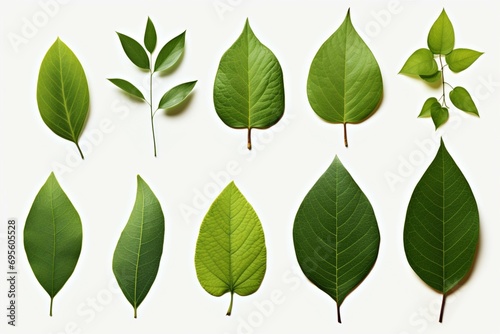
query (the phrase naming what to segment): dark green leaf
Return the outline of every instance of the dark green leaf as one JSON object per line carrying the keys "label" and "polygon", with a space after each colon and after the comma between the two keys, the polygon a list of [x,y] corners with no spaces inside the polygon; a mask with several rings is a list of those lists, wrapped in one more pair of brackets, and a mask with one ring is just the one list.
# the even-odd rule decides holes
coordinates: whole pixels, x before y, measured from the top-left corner
{"label": "dark green leaf", "polygon": [[157,35],[156,30],[153,23],[149,17],[148,18],[148,19],[146,27],[144,39],[144,43],[146,47],[147,50],[151,53],[153,52],[156,46],[157,42]]}
{"label": "dark green leaf", "polygon": [[340,307],[346,297],[369,273],[375,262],[378,255],[380,236],[375,215],[370,202],[337,157],[305,197],[296,215],[293,230],[293,234],[296,256],[302,270],[309,280],[337,302],[337,315],[340,323]]}
{"label": "dark green leaf", "polygon": [[466,112],[474,114],[479,116],[478,111],[475,104],[467,90],[465,88],[457,86],[451,92],[450,90],[449,96],[452,103],[459,109]]}
{"label": "dark green leaf", "polygon": [[408,261],[415,272],[425,283],[445,296],[461,282],[471,269],[479,238],[479,215],[477,205],[473,194],[468,182],[446,149],[442,140],[440,147],[435,158],[418,183],[411,197],[406,215],[404,231],[404,247]]}
{"label": "dark green leaf", "polygon": [[440,81],[442,77],[442,73],[441,71],[437,71],[434,75],[427,76],[423,75],[420,75],[420,78],[430,83],[434,83]]}
{"label": "dark green leaf", "polygon": [[82,245],[82,224],[78,213],[67,196],[61,188],[52,172],[49,177],[37,195],[29,212],[24,229],[24,246],[29,263],[38,281],[49,295],[51,299],[50,306],[50,316],[52,316],[53,300],[72,274],[79,259]]}
{"label": "dark green leaf", "polygon": [[58,38],[48,51],[42,62],[39,74],[37,88],[37,99],[39,111],[42,118],[45,123],[54,133],[63,138],[75,143],[83,160],[83,154],[79,146],[78,141],[83,129],[89,110],[89,90],[86,76],[82,66],[75,54]]}
{"label": "dark green leaf", "polygon": [[431,28],[427,40],[429,49],[435,54],[447,55],[453,50],[455,42],[455,38],[453,26],[444,9],[443,9],[440,15]]}
{"label": "dark green leaf", "polygon": [[456,49],[449,53],[446,57],[446,61],[450,69],[454,72],[460,72],[466,69],[474,63],[474,62],[484,53],[468,49]]}
{"label": "dark green leaf", "polygon": [[183,102],[191,92],[194,88],[197,82],[198,81],[190,81],[192,82],[187,82],[174,87],[164,94],[159,103],[158,109],[168,109],[176,106]]}
{"label": "dark green leaf", "polygon": [[145,49],[135,40],[121,33],[117,33],[119,37],[122,46],[125,52],[128,57],[134,64],[140,68],[150,70],[150,64],[148,56]]}
{"label": "dark green leaf", "polygon": [[184,52],[185,38],[186,30],[184,32],[170,40],[160,51],[156,60],[154,70],[155,72],[159,72],[164,71],[168,69],[174,65],[180,58]]}
{"label": "dark green leaf", "polygon": [[425,76],[431,76],[435,75],[438,71],[438,67],[433,55],[431,51],[425,48],[421,48],[413,53],[406,62],[400,72],[400,74],[414,75]]}
{"label": "dark green leaf", "polygon": [[[381,101],[383,93],[383,87],[382,78],[379,66],[372,52],[358,34],[352,24],[349,10],[346,17],[339,28],[330,36],[320,48],[314,58],[310,68],[307,84],[307,91],[309,102],[315,113],[327,122],[344,124],[344,130],[346,130],[346,123],[358,123],[362,122],[372,115]],[[344,138],[345,146],[348,146],[346,132],[344,131]]]}
{"label": "dark green leaf", "polygon": [[124,229],[121,235],[115,250],[113,258],[113,272],[123,293],[134,309],[134,317],[137,318],[137,309],[140,305],[148,293],[156,277],[158,271],[163,249],[165,224],[164,226],[164,217],[160,203],[145,181],[138,174],[137,179],[137,192],[135,204],[127,224]]}
{"label": "dark green leaf", "polygon": [[207,213],[201,225],[196,247],[195,264],[198,279],[203,288],[212,295],[221,296],[229,292],[231,296],[231,300],[227,315],[231,315],[234,292],[243,297],[252,294],[258,290],[264,277],[266,269],[266,250],[264,234],[260,221],[254,210],[232,181],[222,192],[213,203]]}
{"label": "dark green leaf", "polygon": [[146,100],[145,99],[142,93],[134,85],[127,81],[122,79],[107,79],[111,82],[126,92],[142,100]]}
{"label": "dark green leaf", "polygon": [[423,118],[427,117],[431,117],[431,108],[434,103],[438,103],[439,104],[437,99],[433,97],[432,97],[428,99],[427,99],[424,104],[422,109],[418,117]]}
{"label": "dark green leaf", "polygon": [[448,108],[444,107],[443,108],[439,102],[434,102],[431,106],[431,116],[436,130],[442,125],[447,122],[447,121],[449,117],[449,113]]}

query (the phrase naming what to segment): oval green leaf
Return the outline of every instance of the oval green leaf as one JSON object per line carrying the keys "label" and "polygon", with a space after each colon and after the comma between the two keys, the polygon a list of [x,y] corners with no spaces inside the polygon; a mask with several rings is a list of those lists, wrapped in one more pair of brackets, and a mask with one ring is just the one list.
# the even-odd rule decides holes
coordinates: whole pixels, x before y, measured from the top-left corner
{"label": "oval green leaf", "polygon": [[113,78],[115,79],[107,79],[111,82],[124,91],[142,100],[146,100],[145,99],[141,91],[137,88],[131,83],[125,80],[121,79]]}
{"label": "oval green leaf", "polygon": [[[429,286],[443,294],[443,307],[445,301],[446,294],[456,287],[470,271],[473,263],[479,236],[479,215],[477,205],[472,191],[467,180],[448,152],[442,140],[436,156],[418,183],[411,197],[407,210],[404,231],[404,246],[408,262],[418,276]],[[441,323],[443,314],[442,307],[440,318]]]}
{"label": "oval green leaf", "polygon": [[137,318],[137,310],[146,296],[152,286],[157,274],[163,250],[164,236],[165,229],[163,212],[160,203],[150,188],[138,174],[137,179],[137,192],[135,204],[129,219],[121,235],[116,247],[113,258],[113,271],[119,285],[123,293],[134,309],[134,318]]}
{"label": "oval green leaf", "polygon": [[69,199],[60,186],[55,176],[52,172],[49,177],[38,193],[27,217],[24,229],[24,246],[29,263],[38,281],[51,298],[50,305],[50,316],[52,316],[53,302],[54,298],[62,288],[74,271],[80,255],[82,244],[82,223],[78,213]]}
{"label": "oval green leaf", "polygon": [[358,123],[362,122],[372,115],[381,101],[383,93],[383,87],[382,78],[379,66],[372,52],[358,34],[352,24],[349,10],[346,17],[340,27],[326,41],[320,48],[313,60],[310,69],[307,84],[307,91],[309,102],[316,114],[326,121],[331,123],[344,124],[344,141],[346,148],[348,145],[346,127],[346,123]]}
{"label": "oval green leaf", "polygon": [[159,103],[158,109],[169,109],[174,107],[178,105],[184,101],[188,96],[194,88],[197,82],[198,81],[190,81],[192,82],[187,82],[174,87],[164,94]]}
{"label": "oval green leaf", "polygon": [[336,301],[338,322],[341,323],[340,312],[340,307],[346,297],[369,273],[375,262],[378,255],[380,236],[376,218],[370,202],[336,156],[333,162],[308,193],[301,204],[296,215],[293,230],[293,238],[297,259],[302,270],[310,281]]}
{"label": "oval green leaf", "polygon": [[119,37],[122,46],[127,56],[134,64],[140,68],[148,70],[150,69],[150,65],[149,58],[147,54],[145,49],[135,40],[128,36],[120,33],[117,33]]}
{"label": "oval green leaf", "polygon": [[175,65],[182,55],[184,51],[185,37],[186,31],[185,31],[171,40],[160,50],[155,63],[154,71],[157,72],[165,71]]}
{"label": "oval green leaf", "polygon": [[37,86],[37,101],[40,114],[44,122],[54,133],[63,138],[75,143],[82,158],[84,158],[78,142],[88,115],[89,107],[89,90],[86,76],[83,68],[80,62],[73,52],[58,38],[48,51],[43,60],[40,68]]}
{"label": "oval green leaf", "polygon": [[232,295],[227,315],[231,315],[234,293],[243,296],[251,295],[258,290],[264,277],[266,269],[266,249],[264,235],[260,220],[252,207],[232,181],[214,201],[207,213],[201,225],[196,247],[195,264],[198,279],[203,288],[210,294],[214,296],[221,296],[228,292]]}
{"label": "oval green leaf", "polygon": [[435,54],[446,55],[453,51],[455,40],[454,29],[451,22],[444,9],[443,9],[440,15],[434,23],[429,32],[427,41],[429,49]]}
{"label": "oval green leaf", "polygon": [[147,50],[151,53],[153,52],[156,47],[157,41],[157,35],[155,27],[153,23],[149,17],[148,18],[148,19],[145,32],[144,40],[144,44]]}
{"label": "oval green leaf", "polygon": [[443,108],[439,102],[434,102],[431,106],[431,111],[430,109],[432,119],[436,130],[442,125],[448,121],[449,117],[449,113],[448,108],[444,107]]}
{"label": "oval green leaf", "polygon": [[446,61],[451,71],[458,73],[466,69],[472,65],[483,53],[474,50],[461,48],[462,49],[456,49],[447,55],[446,56]]}
{"label": "oval green leaf", "polygon": [[459,109],[466,112],[479,116],[477,108],[470,94],[465,88],[457,86],[451,92],[450,90],[449,96],[452,103]]}
{"label": "oval green leaf", "polygon": [[412,75],[425,76],[431,76],[435,75],[438,71],[438,67],[435,59],[433,54],[429,49],[421,48],[414,52],[405,63],[403,67],[400,72],[400,74]]}
{"label": "oval green leaf", "polygon": [[239,129],[248,129],[248,149],[251,149],[251,128],[266,129],[277,123],[283,115],[285,106],[285,99],[282,69],[279,62],[271,50],[261,43],[254,34],[247,19],[242,33],[236,41],[224,54],[221,59],[216,76],[213,95],[216,112],[222,121],[229,127]]}
{"label": "oval green leaf", "polygon": [[441,71],[437,71],[435,74],[431,75],[420,75],[419,77],[425,81],[430,83],[434,83],[440,81],[442,77],[442,73]]}
{"label": "oval green leaf", "polygon": [[435,97],[431,97],[426,100],[418,117],[421,118],[431,117],[431,108],[434,103],[438,103],[439,104],[438,100]]}

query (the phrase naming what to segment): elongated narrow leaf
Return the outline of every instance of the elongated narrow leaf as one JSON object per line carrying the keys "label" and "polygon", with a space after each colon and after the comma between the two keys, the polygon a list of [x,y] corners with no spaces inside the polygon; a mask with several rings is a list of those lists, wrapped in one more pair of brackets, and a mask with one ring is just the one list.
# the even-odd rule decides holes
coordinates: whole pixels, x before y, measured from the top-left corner
{"label": "elongated narrow leaf", "polygon": [[242,129],[248,129],[248,149],[251,149],[251,129],[266,129],[277,123],[283,115],[285,106],[283,76],[280,64],[273,52],[260,42],[253,32],[247,19],[242,33],[233,45],[222,56],[216,76],[214,88],[214,103],[216,111],[221,120],[231,128]]}
{"label": "elongated narrow leaf", "polygon": [[121,79],[115,79],[117,78],[113,79],[107,79],[111,82],[124,91],[142,100],[145,100],[144,96],[141,91],[137,88],[131,83],[125,80]]}
{"label": "elongated narrow leaf", "polygon": [[435,75],[438,71],[438,67],[434,56],[430,50],[422,48],[413,53],[406,62],[400,72],[402,74],[412,75],[427,76],[431,76]]}
{"label": "elongated narrow leaf", "polygon": [[443,108],[439,102],[434,102],[431,106],[431,111],[430,109],[432,119],[436,130],[442,125],[448,121],[449,117],[449,112],[448,108],[444,107]]}
{"label": "elongated narrow leaf", "polygon": [[167,109],[172,108],[178,105],[184,101],[194,88],[197,82],[198,81],[190,81],[192,82],[187,82],[174,87],[164,94],[159,103],[159,109]]}
{"label": "elongated narrow leaf", "polygon": [[134,64],[140,68],[149,70],[150,63],[149,58],[147,54],[145,49],[135,40],[130,37],[120,33],[117,33],[119,37],[122,46],[125,52],[128,57]]}
{"label": "elongated narrow leaf", "polygon": [[153,23],[149,17],[148,18],[148,19],[145,32],[144,40],[144,44],[149,52],[152,53],[156,47],[157,41],[157,35],[155,27]]}
{"label": "elongated narrow leaf", "polygon": [[115,250],[113,258],[113,271],[119,285],[123,293],[134,309],[134,317],[137,318],[137,309],[145,298],[151,287],[156,277],[158,270],[163,250],[164,236],[164,218],[161,206],[157,198],[143,179],[138,174],[137,179],[137,194],[135,204],[127,224],[124,229],[121,235]]}
{"label": "elongated narrow leaf", "polygon": [[450,99],[455,106],[459,109],[466,112],[474,114],[479,116],[477,108],[469,93],[465,88],[457,86],[449,93]]}
{"label": "elongated narrow leaf", "polygon": [[155,72],[159,72],[164,71],[170,68],[175,65],[182,55],[184,51],[185,39],[186,30],[184,32],[170,40],[160,51],[156,60],[154,70]]}
{"label": "elongated narrow leaf", "polygon": [[258,290],[264,277],[266,269],[266,250],[264,234],[259,218],[252,207],[232,181],[214,201],[203,220],[196,245],[195,264],[198,279],[203,288],[212,295],[221,296],[228,292],[232,295],[227,315],[231,315],[234,293],[243,296],[252,294]]}
{"label": "elongated narrow leaf", "polygon": [[450,69],[454,72],[460,72],[466,69],[472,65],[472,64],[484,53],[469,49],[456,49],[449,53],[446,57],[446,61]]}
{"label": "elongated narrow leaf", "polygon": [[[418,276],[427,284],[434,289],[443,294],[443,307],[446,295],[461,282],[471,269],[479,238],[479,215],[477,205],[473,194],[468,182],[446,149],[442,140],[441,145],[433,161],[418,183],[411,197],[407,210],[404,231],[404,246],[408,262]],[[441,312],[440,322],[443,316]]]}
{"label": "elongated narrow leaf", "polygon": [[293,237],[297,259],[302,270],[309,280],[337,302],[337,311],[338,321],[341,322],[340,313],[340,307],[347,295],[368,275],[376,260],[378,253],[380,241],[380,237],[376,218],[371,205],[367,198],[336,156],[333,162],[308,193],[299,208],[295,220],[293,230]]}
{"label": "elongated narrow leaf", "polygon": [[89,90],[86,75],[80,62],[73,52],[58,38],[48,51],[42,62],[39,74],[37,88],[37,99],[39,111],[42,118],[45,123],[54,133],[63,138],[75,143],[83,160],[83,154],[79,146],[78,141],[84,127],[85,122],[87,118],[89,109]]}
{"label": "elongated narrow leaf", "polygon": [[307,84],[307,92],[309,101],[316,114],[326,121],[332,123],[344,124],[344,141],[346,148],[348,145],[346,127],[347,123],[361,123],[374,113],[382,98],[383,86],[380,68],[372,52],[358,34],[352,24],[349,10],[346,17],[339,28],[326,41],[321,47],[314,58],[310,68]]}
{"label": "elongated narrow leaf", "polygon": [[51,299],[50,304],[50,316],[52,316],[54,298],[62,288],[74,271],[80,255],[82,244],[82,224],[78,213],[69,199],[60,186],[55,176],[52,172],[49,177],[38,193],[29,212],[24,229],[24,246],[29,263],[38,281],[49,295]]}
{"label": "elongated narrow leaf", "polygon": [[447,55],[453,50],[455,42],[454,30],[451,22],[444,9],[443,9],[440,15],[434,23],[429,32],[427,41],[429,49],[435,54]]}
{"label": "elongated narrow leaf", "polygon": [[433,97],[427,99],[424,104],[420,113],[418,117],[422,118],[431,117],[431,108],[434,103],[439,103],[437,99]]}

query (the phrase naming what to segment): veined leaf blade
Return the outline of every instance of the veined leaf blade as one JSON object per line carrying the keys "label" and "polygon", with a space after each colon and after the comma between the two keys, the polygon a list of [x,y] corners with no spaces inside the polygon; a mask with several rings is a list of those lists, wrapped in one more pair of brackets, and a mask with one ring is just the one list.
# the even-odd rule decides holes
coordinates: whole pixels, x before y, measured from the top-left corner
{"label": "veined leaf blade", "polygon": [[144,96],[140,90],[131,83],[125,80],[116,78],[107,79],[109,80],[109,81],[124,91],[132,95],[133,96],[138,98],[142,100],[145,100]]}
{"label": "veined leaf blade", "polygon": [[472,65],[472,64],[484,53],[469,49],[455,49],[450,53],[446,57],[446,61],[451,71],[458,73],[466,69]]}
{"label": "veined leaf blade", "polygon": [[459,109],[468,113],[475,114],[473,115],[479,116],[477,108],[471,96],[468,91],[464,87],[456,86],[449,94],[450,99],[453,104]]}
{"label": "veined leaf blade", "polygon": [[434,56],[430,50],[423,48],[416,50],[408,59],[399,73],[409,75],[430,76],[435,75],[438,71],[438,67]]}
{"label": "veined leaf blade", "polygon": [[157,57],[155,64],[154,71],[159,72],[165,71],[175,65],[181,57],[184,51],[185,41],[185,37],[186,31],[184,31],[164,45],[164,46],[160,51]]}
{"label": "veined leaf blade", "polygon": [[126,35],[119,33],[117,33],[119,37],[122,46],[127,56],[137,67],[148,70],[150,69],[150,63],[149,58],[143,46],[138,42],[132,38]]}
{"label": "veined leaf blade", "polygon": [[144,39],[144,46],[145,44],[147,50],[151,53],[155,50],[157,42],[157,35],[155,27],[151,19],[148,16],[148,21],[147,21]]}
{"label": "veined leaf blade", "polygon": [[176,86],[171,89],[164,94],[159,103],[159,109],[169,109],[174,107],[182,103],[188,96],[192,92],[197,82],[195,79],[195,81],[187,82]]}
{"label": "veined leaf blade", "polygon": [[432,53],[435,54],[447,55],[453,50],[455,42],[454,28],[445,10],[443,9],[440,15],[436,20],[432,26],[429,32],[428,37],[428,46]]}

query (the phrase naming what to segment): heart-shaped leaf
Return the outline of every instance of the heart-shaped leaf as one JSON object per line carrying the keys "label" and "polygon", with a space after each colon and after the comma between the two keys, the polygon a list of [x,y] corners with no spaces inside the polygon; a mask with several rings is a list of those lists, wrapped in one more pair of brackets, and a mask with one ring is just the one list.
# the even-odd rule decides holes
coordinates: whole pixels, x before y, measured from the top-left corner
{"label": "heart-shaped leaf", "polygon": [[152,53],[156,47],[157,41],[157,35],[155,27],[153,23],[149,17],[148,18],[148,19],[145,32],[144,40],[144,44],[149,52]]}
{"label": "heart-shaped leaf", "polygon": [[448,108],[444,107],[443,108],[439,102],[434,102],[431,106],[431,116],[436,130],[442,125],[448,121],[449,117],[449,113]]}
{"label": "heart-shaped leaf", "polygon": [[404,231],[404,246],[408,262],[418,276],[427,284],[434,289],[443,294],[443,306],[441,310],[440,322],[442,322],[444,304],[446,295],[460,283],[471,269],[479,238],[479,215],[477,205],[473,194],[468,182],[448,152],[442,140],[441,145],[433,161],[418,183],[411,197],[407,210]]}
{"label": "heart-shaped leaf", "polygon": [[38,281],[49,295],[51,299],[50,306],[50,316],[52,316],[54,298],[62,288],[74,271],[80,255],[82,244],[82,223],[78,213],[69,199],[60,186],[55,176],[52,172],[49,177],[38,193],[29,212],[24,229],[24,246],[29,263]]}
{"label": "heart-shaped leaf", "polygon": [[438,67],[435,59],[433,54],[429,49],[421,48],[414,52],[405,63],[403,67],[400,72],[400,74],[412,75],[427,76],[434,76],[438,71]]}
{"label": "heart-shaped leaf", "polygon": [[451,71],[458,73],[466,69],[472,65],[483,53],[474,50],[461,48],[463,49],[456,49],[447,55],[446,56],[446,61]]}
{"label": "heart-shaped leaf", "polygon": [[78,142],[88,115],[89,107],[89,90],[86,76],[82,66],[75,54],[58,38],[48,51],[42,62],[39,74],[37,88],[37,101],[40,114],[44,122],[54,133],[63,138],[75,143],[82,158],[84,158]]}
{"label": "heart-shaped leaf", "polygon": [[135,40],[128,36],[120,33],[117,33],[124,51],[128,57],[134,64],[140,68],[148,70],[150,69],[150,61],[145,49]]}
{"label": "heart-shaped leaf", "polygon": [[320,48],[313,60],[310,69],[307,84],[307,91],[309,102],[315,113],[327,122],[344,124],[344,141],[346,148],[348,145],[346,127],[346,123],[361,123],[374,113],[382,98],[383,90],[382,78],[379,66],[372,52],[358,34],[352,24],[349,10],[346,17],[339,28],[333,33]]}
{"label": "heart-shaped leaf", "polygon": [[214,88],[214,103],[216,111],[221,120],[231,128],[242,129],[248,129],[248,149],[251,149],[251,132],[252,128],[265,129],[275,125],[283,115],[285,106],[283,76],[281,67],[273,52],[260,42],[253,32],[247,19],[242,33],[233,45],[222,56],[216,76]]}
{"label": "heart-shaped leaf", "polygon": [[437,54],[446,55],[453,51],[455,40],[454,30],[451,22],[444,9],[443,9],[440,15],[434,23],[429,31],[427,43],[429,48],[432,53]]}
{"label": "heart-shaped leaf", "polygon": [[136,200],[130,217],[121,235],[116,247],[113,258],[113,271],[119,285],[123,293],[134,309],[134,318],[137,318],[137,310],[145,298],[153,284],[157,274],[163,250],[164,236],[165,229],[163,212],[160,203],[150,188],[138,174],[137,179],[137,191]]}
{"label": "heart-shaped leaf", "polygon": [[125,80],[121,79],[113,78],[115,79],[107,79],[111,82],[124,91],[142,100],[145,100],[144,96],[141,91],[137,88],[131,83]]}
{"label": "heart-shaped leaf", "polygon": [[159,103],[159,109],[169,109],[174,107],[178,105],[184,101],[194,88],[197,82],[198,81],[190,81],[192,82],[187,82],[174,87],[164,94]]}
{"label": "heart-shaped leaf", "polygon": [[457,86],[451,92],[450,90],[449,96],[452,103],[459,109],[466,112],[474,114],[479,116],[477,108],[469,93],[465,88]]}
{"label": "heart-shaped leaf", "polygon": [[232,181],[214,201],[203,220],[196,245],[195,264],[198,279],[203,288],[210,294],[216,296],[221,296],[228,292],[232,295],[227,315],[231,315],[234,293],[243,296],[252,294],[258,290],[264,277],[266,269],[266,250],[264,234],[259,218],[250,204]]}
{"label": "heart-shaped leaf", "polygon": [[164,45],[164,47],[160,51],[157,57],[155,64],[154,71],[159,72],[165,71],[175,65],[182,55],[184,51],[185,37],[186,31],[184,31]]}
{"label": "heart-shaped leaf", "polygon": [[426,100],[418,117],[423,118],[431,117],[431,108],[433,104],[437,103],[439,104],[437,99],[433,97],[431,97]]}
{"label": "heart-shaped leaf", "polygon": [[340,312],[340,307],[347,295],[368,275],[376,260],[379,248],[380,238],[377,222],[370,202],[336,156],[333,162],[308,193],[299,208],[294,222],[293,235],[296,256],[302,270],[309,280],[337,302],[337,310],[338,322],[341,323]]}
{"label": "heart-shaped leaf", "polygon": [[431,75],[420,75],[419,77],[425,81],[429,82],[430,83],[434,83],[440,81],[442,78],[442,73],[441,71],[437,71],[435,74]]}

